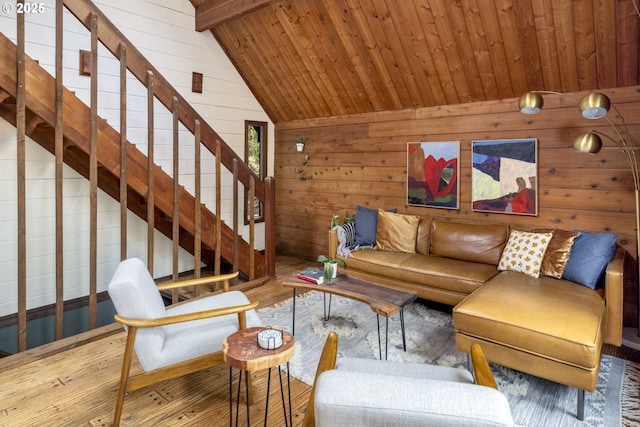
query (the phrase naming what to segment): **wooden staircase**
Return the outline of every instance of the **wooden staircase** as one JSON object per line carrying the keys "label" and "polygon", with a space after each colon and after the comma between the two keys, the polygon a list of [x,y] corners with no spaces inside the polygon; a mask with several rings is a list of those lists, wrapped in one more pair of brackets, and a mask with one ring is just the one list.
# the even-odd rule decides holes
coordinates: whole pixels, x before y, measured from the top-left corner
{"label": "wooden staircase", "polygon": [[[171,176],[155,165],[133,144],[123,140],[118,132],[66,88],[62,88],[63,103],[57,102],[56,79],[26,54],[22,60],[19,47],[0,32],[0,116],[52,153],[56,155],[56,125],[62,117],[63,139],[63,162],[89,180],[92,175],[91,168],[92,162],[97,162],[97,186],[118,201],[123,201],[123,191],[126,191],[126,207],[185,250],[201,259],[207,265],[219,267],[221,260],[231,265],[251,279],[269,278],[275,275],[273,178],[261,182],[247,166],[219,136],[95,6],[89,0],[65,0],[59,2],[75,15],[111,53],[122,61],[121,55],[126,51],[125,68],[146,85],[153,81],[153,94],[174,116],[176,120],[194,134],[194,140],[200,140],[203,149],[211,151],[216,157],[216,174],[223,167],[234,175],[234,187],[245,186],[265,206],[265,252],[257,251],[252,244],[239,237],[236,221],[232,228],[220,220],[219,206],[215,207],[215,213],[198,203],[199,199],[174,182]],[[89,129],[97,127],[97,150],[93,147]],[[19,62],[23,61],[24,71],[21,77]],[[19,310],[26,310],[26,304],[19,302]],[[20,81],[24,82],[25,91],[20,93]],[[220,199],[218,178],[216,202]],[[19,322],[27,317],[22,313],[18,314]],[[62,296],[58,295],[57,306],[63,302]],[[26,334],[24,325],[19,325],[19,330]],[[126,163],[126,173],[121,167],[121,163]],[[62,293],[62,286],[58,286],[58,294]],[[122,174],[126,186],[121,185]],[[236,205],[233,214],[238,217]],[[27,294],[23,288],[18,294]],[[20,343],[27,340],[21,335]],[[178,222],[173,222],[177,212]],[[93,294],[89,301],[96,300]]]}
{"label": "wooden staircase", "polygon": [[[28,83],[26,95],[27,117],[26,133],[30,137],[54,155],[55,93],[55,79],[32,59],[26,58],[26,78]],[[65,89],[64,97],[65,163],[82,175],[89,179],[89,145],[88,134],[91,118],[90,109],[71,92]],[[98,153],[99,188],[119,201],[120,134],[105,121],[99,118],[99,145]],[[16,126],[16,66],[16,45],[0,33],[0,116]],[[128,181],[128,208],[146,221],[147,217],[146,197],[147,191],[147,157],[132,144],[127,147]],[[154,170],[155,194],[155,223],[158,230],[172,239],[173,179],[158,166]],[[194,218],[194,197],[181,187],[180,192],[180,247],[193,254]],[[202,211],[202,224],[203,262],[211,265],[213,250],[216,246],[214,228],[217,217],[205,207]],[[223,223],[221,256],[229,262],[233,261],[233,230]],[[239,239],[239,270],[245,273],[249,272],[248,257],[249,248],[246,241]],[[256,252],[256,277],[262,277],[266,270],[263,253]]]}

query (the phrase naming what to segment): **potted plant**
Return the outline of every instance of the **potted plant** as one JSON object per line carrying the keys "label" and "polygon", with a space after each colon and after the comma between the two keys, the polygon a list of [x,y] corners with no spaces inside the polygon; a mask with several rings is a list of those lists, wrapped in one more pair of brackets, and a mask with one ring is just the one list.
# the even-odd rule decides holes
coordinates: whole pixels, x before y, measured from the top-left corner
{"label": "potted plant", "polygon": [[343,224],[355,223],[355,214],[353,215],[349,215],[347,210],[347,212],[345,212],[345,217],[343,222],[341,224],[338,214],[333,214],[331,221],[331,224],[330,229],[332,229],[337,226]]}
{"label": "potted plant", "polygon": [[[309,158],[309,153],[305,151],[306,137],[302,136],[297,140],[296,145],[296,152],[303,154],[303,159],[300,167],[297,167],[295,170],[299,180],[304,181],[312,178],[312,176],[306,174],[306,169],[309,164],[310,159]],[[296,153],[293,154],[297,157]]]}
{"label": "potted plant", "polygon": [[296,149],[298,152],[302,152],[304,148],[306,142],[306,138],[303,136],[299,138],[296,143]]}
{"label": "potted plant", "polygon": [[342,265],[345,268],[347,268],[347,264],[343,259],[327,257],[326,255],[318,255],[317,261],[324,264],[323,273],[324,271],[324,280],[326,284],[331,284],[333,278],[337,277],[338,264]]}

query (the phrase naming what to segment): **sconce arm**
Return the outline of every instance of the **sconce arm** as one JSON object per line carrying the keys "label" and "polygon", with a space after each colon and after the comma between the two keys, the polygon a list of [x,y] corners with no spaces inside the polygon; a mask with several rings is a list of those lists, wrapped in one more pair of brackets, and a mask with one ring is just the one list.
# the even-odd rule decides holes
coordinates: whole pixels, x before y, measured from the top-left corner
{"label": "sconce arm", "polygon": [[640,190],[640,172],[638,166],[637,155],[636,157],[635,147],[631,141],[627,142],[619,130],[608,117],[604,117],[614,130],[618,138],[617,140],[609,135],[593,129],[590,132],[600,135],[610,140],[616,144],[626,156],[632,173],[634,183],[634,187],[636,190]]}
{"label": "sconce arm", "polygon": [[529,93],[542,94],[557,94],[561,95],[564,93],[555,91],[539,90],[531,90],[533,91],[529,91]]}

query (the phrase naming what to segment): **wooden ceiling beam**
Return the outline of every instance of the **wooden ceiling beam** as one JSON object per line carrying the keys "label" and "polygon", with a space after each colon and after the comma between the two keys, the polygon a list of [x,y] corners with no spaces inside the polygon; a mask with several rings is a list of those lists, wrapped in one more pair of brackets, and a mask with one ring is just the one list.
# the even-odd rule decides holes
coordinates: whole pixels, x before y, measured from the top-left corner
{"label": "wooden ceiling beam", "polygon": [[229,20],[249,13],[266,6],[272,1],[270,0],[209,0],[196,7],[195,19],[196,23],[196,31],[202,31],[209,30]]}

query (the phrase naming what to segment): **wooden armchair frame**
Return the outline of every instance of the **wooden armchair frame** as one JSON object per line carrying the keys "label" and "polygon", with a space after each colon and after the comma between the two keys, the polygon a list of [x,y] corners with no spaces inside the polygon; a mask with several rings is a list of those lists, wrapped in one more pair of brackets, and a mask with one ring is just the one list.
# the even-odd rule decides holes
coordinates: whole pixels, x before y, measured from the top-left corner
{"label": "wooden armchair frame", "polygon": [[338,336],[335,331],[331,331],[327,337],[319,361],[310,395],[304,417],[302,427],[315,427],[315,410],[314,406],[315,402],[315,394],[316,384],[319,376],[325,371],[335,369],[337,359],[338,343]]}
{"label": "wooden armchair frame", "polygon": [[471,345],[471,351],[470,355],[474,378],[476,384],[493,388],[497,390],[498,389],[493,373],[481,347],[477,342]]}
{"label": "wooden armchair frame", "polygon": [[[116,321],[127,327],[128,331],[116,404],[113,426],[118,427],[120,423],[124,400],[126,393],[142,388],[155,383],[174,378],[211,367],[224,362],[222,350],[168,366],[130,376],[131,363],[133,358],[136,335],[139,328],[149,328],[178,323],[205,319],[237,313],[240,330],[246,328],[246,311],[254,309],[258,306],[258,301],[253,303],[237,306],[233,306],[160,318],[146,319],[137,319],[124,317],[116,314],[114,317]],[[157,285],[159,291],[174,289],[184,287],[223,282],[223,292],[229,291],[230,281],[238,276],[238,272],[174,282]]]}

